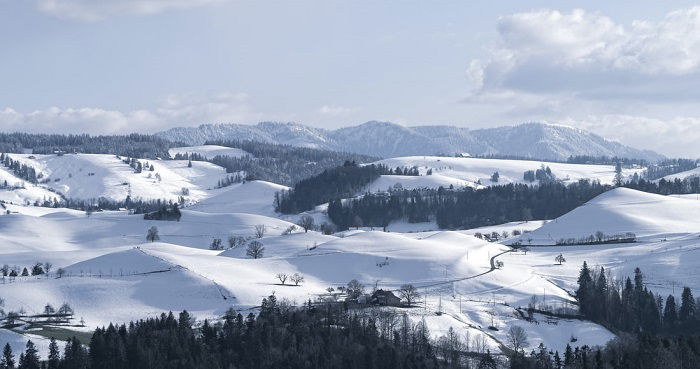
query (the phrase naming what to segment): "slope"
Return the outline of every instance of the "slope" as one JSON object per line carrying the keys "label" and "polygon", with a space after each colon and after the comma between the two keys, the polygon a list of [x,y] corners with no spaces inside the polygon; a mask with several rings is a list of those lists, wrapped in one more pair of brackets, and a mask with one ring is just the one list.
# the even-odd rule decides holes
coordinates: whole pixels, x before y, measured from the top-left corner
{"label": "slope", "polygon": [[586,237],[600,231],[607,235],[619,234],[627,232],[633,232],[639,237],[658,237],[675,234],[696,232],[700,227],[700,202],[690,199],[658,195],[625,188],[617,188],[600,195],[582,206],[546,224],[540,228],[519,238],[525,244],[539,244],[543,245],[554,244],[558,239],[579,238]]}
{"label": "slope", "polygon": [[[176,201],[183,195],[187,197],[187,201],[195,201],[208,196],[207,191],[216,186],[218,180],[227,177],[223,168],[207,162],[193,162],[192,167],[188,167],[188,161],[154,161],[140,160],[144,165],[147,163],[153,166],[153,170],[145,170],[139,173],[114,155],[90,154],[42,155],[26,155],[12,154],[11,157],[36,169],[43,186],[59,193],[68,198],[85,200],[103,198],[115,201],[122,201],[130,194],[132,199],[148,200],[161,199]],[[183,189],[189,191],[188,195],[184,194]]]}
{"label": "slope", "polygon": [[203,200],[187,209],[208,213],[231,213],[231,212],[256,214],[270,216],[275,216],[275,213],[273,204],[275,193],[289,189],[288,187],[264,181],[249,181],[242,183],[233,185],[223,189],[211,197]]}
{"label": "slope", "polygon": [[[393,168],[398,167],[418,167],[420,173],[425,176],[431,168],[433,175],[442,176],[434,184],[441,182],[459,184],[468,181],[470,186],[516,183],[528,183],[523,178],[524,172],[530,170],[534,171],[544,166],[549,167],[556,178],[567,183],[573,183],[581,179],[598,180],[602,183],[612,184],[614,180],[615,175],[614,166],[604,165],[575,164],[518,160],[469,158],[427,156],[411,156],[387,159],[376,162]],[[386,189],[391,182],[398,183],[405,187],[412,187],[410,181],[393,176],[389,178],[383,178],[376,187],[373,183],[372,188]],[[623,176],[628,177],[644,169],[623,169]],[[500,173],[498,182],[492,182],[491,177],[496,172]]]}

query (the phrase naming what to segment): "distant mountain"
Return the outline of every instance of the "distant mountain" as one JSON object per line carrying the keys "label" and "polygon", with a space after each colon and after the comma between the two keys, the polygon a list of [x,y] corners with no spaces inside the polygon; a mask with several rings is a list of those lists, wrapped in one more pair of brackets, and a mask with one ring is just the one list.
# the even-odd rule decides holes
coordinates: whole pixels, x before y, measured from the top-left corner
{"label": "distant mountain", "polygon": [[425,126],[407,127],[387,122],[371,121],[360,125],[332,130],[314,128],[295,123],[262,122],[255,125],[229,124],[207,124],[196,127],[174,128],[155,134],[163,138],[192,145],[200,145],[209,140],[224,140],[228,139],[251,140],[305,147],[352,152],[381,157],[465,153],[473,155],[504,155],[547,160],[564,160],[571,155],[612,156],[643,159],[654,161],[665,157],[652,151],[632,148],[583,130],[566,126],[534,123],[474,130],[451,126]]}

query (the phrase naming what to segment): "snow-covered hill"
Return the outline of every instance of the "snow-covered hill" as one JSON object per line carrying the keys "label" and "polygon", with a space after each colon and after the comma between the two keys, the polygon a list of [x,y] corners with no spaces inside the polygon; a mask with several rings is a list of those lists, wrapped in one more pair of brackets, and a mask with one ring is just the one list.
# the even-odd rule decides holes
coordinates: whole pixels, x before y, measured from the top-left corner
{"label": "snow-covered hill", "polygon": [[700,201],[692,199],[652,194],[625,188],[618,188],[602,194],[580,207],[548,223],[542,227],[521,237],[522,244],[550,245],[561,239],[573,238],[577,239],[590,236],[600,231],[607,235],[622,234],[630,231],[643,239],[650,237],[670,237],[674,235],[700,232]]}
{"label": "snow-covered hill", "polygon": [[245,151],[240,149],[214,145],[202,145],[200,146],[192,146],[172,148],[169,151],[170,156],[174,157],[178,154],[184,155],[187,154],[196,154],[209,159],[219,156],[241,157],[251,155]]}
{"label": "snow-covered hill", "polygon": [[673,181],[677,179],[683,180],[700,176],[700,166],[699,168],[695,168],[690,170],[677,173],[673,174],[663,177],[664,180],[669,181]]}
{"label": "snow-covered hill", "polygon": [[229,139],[246,139],[339,151],[353,152],[382,157],[468,153],[475,155],[507,155],[548,160],[566,160],[570,155],[613,156],[645,159],[653,161],[663,158],[662,155],[646,150],[635,149],[582,130],[565,126],[536,123],[530,123],[513,126],[473,130],[451,126],[428,126],[406,127],[392,123],[371,121],[360,125],[333,130],[314,128],[295,123],[277,123],[265,122],[254,125],[230,124],[208,124],[197,127],[175,128],[156,134],[161,137],[176,142],[183,142],[193,145],[202,145],[206,140]]}
{"label": "snow-covered hill", "polygon": [[[209,196],[209,191],[215,188],[219,180],[227,176],[225,169],[211,163],[195,161],[190,168],[185,160],[138,160],[144,164],[152,165],[153,170],[144,170],[137,174],[134,169],[114,155],[90,154],[42,155],[10,154],[11,158],[34,168],[42,184],[38,187],[45,187],[68,198],[85,200],[103,198],[116,201],[123,201],[129,194],[133,200],[140,199],[146,200],[161,199],[177,201],[180,196],[184,196],[188,202],[195,202]],[[4,173],[14,177],[10,181],[20,181],[5,170],[0,169],[0,176]],[[37,193],[36,197],[46,193]],[[53,198],[57,194],[51,194]]]}
{"label": "snow-covered hill", "polygon": [[[431,187],[447,187],[451,184],[455,187],[462,187],[466,186],[477,187],[511,183],[528,183],[523,178],[524,172],[530,170],[535,171],[543,166],[549,167],[556,178],[567,183],[574,183],[581,179],[597,180],[605,184],[613,183],[615,175],[615,167],[608,165],[575,164],[518,160],[492,159],[448,157],[428,156],[395,157],[376,162],[392,168],[401,167],[418,167],[421,176],[384,176],[370,184],[370,191],[384,190],[397,183],[406,188]],[[623,177],[631,176],[636,172],[641,174],[643,168],[636,169],[623,169]],[[500,173],[498,182],[492,182],[491,177],[496,172]],[[428,170],[432,170],[433,175],[427,175]]]}
{"label": "snow-covered hill", "polygon": [[[531,294],[545,292],[552,298],[563,302],[571,299],[566,293],[546,280],[532,275],[525,269],[493,269],[492,259],[509,250],[506,246],[487,242],[459,232],[435,232],[416,234],[353,231],[337,235],[326,235],[298,230],[290,235],[280,235],[292,224],[275,218],[252,214],[220,213],[209,204],[201,204],[200,211],[184,210],[181,221],[145,221],[141,215],[129,215],[123,212],[98,212],[91,215],[68,210],[33,211],[22,214],[0,215],[0,254],[4,263],[24,267],[47,261],[53,264],[52,277],[21,277],[0,286],[6,311],[38,311],[48,302],[58,304],[67,301],[84,320],[88,327],[156,315],[163,311],[186,309],[199,318],[220,316],[230,306],[243,311],[258,305],[262,297],[274,292],[278,297],[298,301],[313,300],[328,293],[326,288],[343,286],[353,278],[366,285],[393,290],[405,283],[415,284],[427,297],[421,309],[406,309],[411,319],[426,319],[434,336],[442,334],[451,326],[463,333],[483,335],[487,346],[495,350],[506,336],[487,330],[493,317],[487,312],[497,309],[494,324],[501,327],[518,323],[511,306],[525,305]],[[267,232],[260,240],[265,248],[262,259],[247,258],[243,247],[220,252],[207,249],[214,237],[225,240],[230,234],[252,237],[256,224],[266,224]],[[580,341],[589,344],[603,343],[613,335],[595,324],[563,322],[557,331],[562,335],[576,335]],[[247,197],[258,187],[274,187],[269,184],[252,182],[233,187],[220,195],[237,202],[235,192]],[[532,343],[543,342],[558,349],[557,336],[542,327],[532,331]],[[301,286],[281,285],[275,276],[280,273],[304,275]],[[160,242],[144,243],[146,232],[152,225],[159,228]],[[62,268],[62,277],[56,278],[57,268]],[[439,310],[446,313],[438,317],[433,313]],[[492,303],[495,295],[498,303],[495,308]]]}
{"label": "snow-covered hill", "polygon": [[285,190],[289,190],[289,187],[264,181],[248,181],[224,188],[215,195],[207,199],[201,201],[188,209],[209,213],[230,213],[232,212],[256,214],[270,216],[275,216],[273,202],[275,193]]}

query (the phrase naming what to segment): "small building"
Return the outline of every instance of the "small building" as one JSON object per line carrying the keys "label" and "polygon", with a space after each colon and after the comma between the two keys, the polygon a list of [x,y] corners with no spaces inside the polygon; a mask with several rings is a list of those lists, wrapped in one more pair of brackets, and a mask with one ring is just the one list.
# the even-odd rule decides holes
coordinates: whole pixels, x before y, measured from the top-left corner
{"label": "small building", "polygon": [[391,291],[387,291],[380,289],[377,290],[371,295],[370,302],[375,305],[388,306],[400,306],[401,302],[400,298],[394,295]]}

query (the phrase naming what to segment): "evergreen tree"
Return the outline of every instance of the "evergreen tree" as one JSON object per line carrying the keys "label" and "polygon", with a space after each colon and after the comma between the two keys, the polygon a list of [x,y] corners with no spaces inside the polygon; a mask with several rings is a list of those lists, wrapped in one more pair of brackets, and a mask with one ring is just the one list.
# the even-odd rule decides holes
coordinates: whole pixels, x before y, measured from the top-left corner
{"label": "evergreen tree", "polygon": [[48,369],[58,369],[60,362],[60,353],[58,345],[54,337],[50,338],[47,366]]}
{"label": "evergreen tree", "polygon": [[15,363],[14,356],[12,350],[12,349],[9,343],[6,343],[3,350],[3,354],[1,359],[0,360],[0,367],[10,369],[15,367]]}
{"label": "evergreen tree", "polygon": [[663,319],[664,327],[667,331],[673,330],[677,324],[678,318],[677,308],[675,303],[675,299],[673,295],[669,295],[666,300],[666,304],[664,308],[664,315]]}
{"label": "evergreen tree", "polygon": [[19,367],[21,369],[40,369],[41,365],[37,350],[34,344],[31,340],[28,340],[26,344],[26,349],[23,355],[20,360]]}
{"label": "evergreen tree", "polygon": [[681,305],[678,312],[678,319],[680,324],[686,325],[692,324],[696,317],[695,304],[695,300],[691,291],[689,287],[684,287],[681,297]]}
{"label": "evergreen tree", "polygon": [[581,310],[584,315],[590,314],[590,309],[593,302],[593,298],[594,284],[592,279],[590,270],[588,267],[586,262],[584,261],[578,277],[578,288],[576,292],[576,296],[579,301]]}

